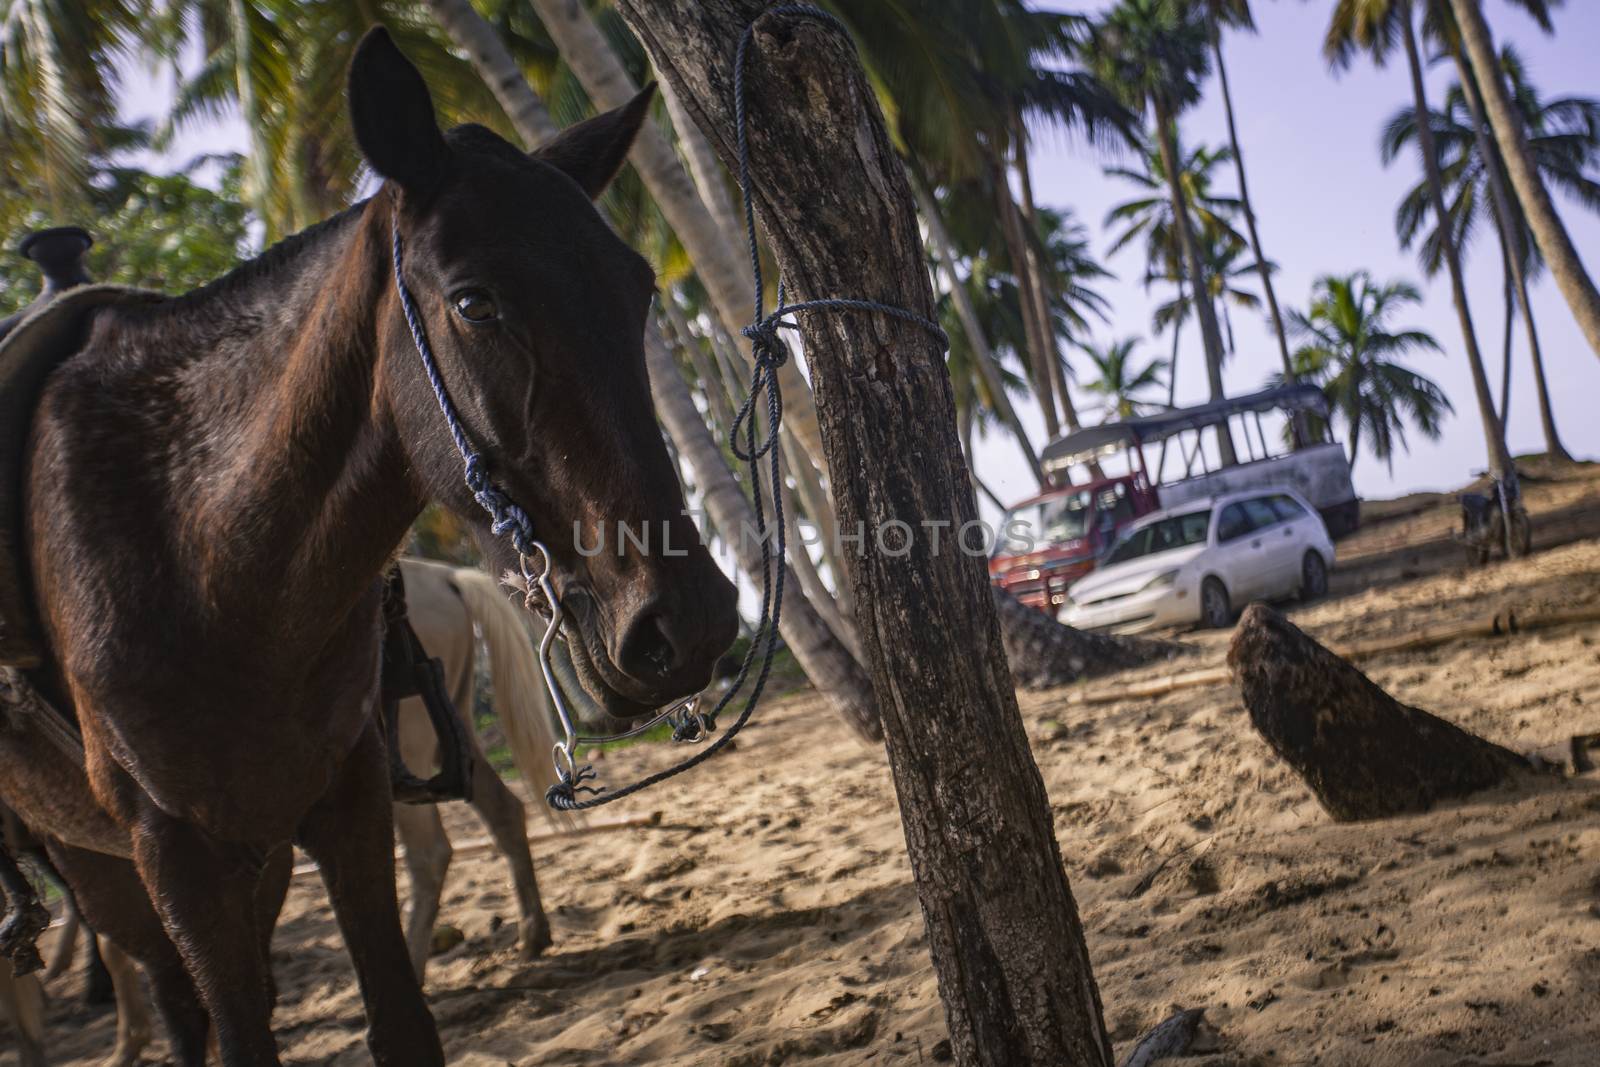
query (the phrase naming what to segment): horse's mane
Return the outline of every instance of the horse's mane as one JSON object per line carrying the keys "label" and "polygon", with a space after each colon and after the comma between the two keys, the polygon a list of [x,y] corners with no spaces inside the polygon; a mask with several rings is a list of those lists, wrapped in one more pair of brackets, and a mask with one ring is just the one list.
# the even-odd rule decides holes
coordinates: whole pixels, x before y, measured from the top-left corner
{"label": "horse's mane", "polygon": [[333,215],[275,243],[253,257],[207,283],[155,306],[153,310],[172,312],[193,311],[196,306],[236,295],[253,287],[255,283],[270,278],[286,265],[323,242],[361,214],[369,200],[363,199]]}

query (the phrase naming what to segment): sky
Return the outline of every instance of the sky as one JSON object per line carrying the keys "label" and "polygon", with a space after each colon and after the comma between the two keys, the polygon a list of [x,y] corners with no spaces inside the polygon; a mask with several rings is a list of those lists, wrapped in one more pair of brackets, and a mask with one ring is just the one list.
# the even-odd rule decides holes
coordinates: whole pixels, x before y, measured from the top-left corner
{"label": "sky", "polygon": [[[1258,34],[1228,36],[1224,46],[1253,200],[1267,257],[1278,265],[1275,287],[1282,306],[1305,308],[1315,277],[1366,269],[1378,280],[1404,279],[1423,287],[1425,300],[1396,320],[1395,326],[1427,329],[1445,350],[1413,356],[1412,367],[1439,382],[1456,406],[1437,443],[1410,434],[1410,454],[1397,456],[1393,471],[1366,455],[1353,470],[1358,492],[1371,498],[1459,486],[1484,468],[1486,453],[1446,275],[1428,281],[1411,253],[1401,249],[1393,229],[1394,206],[1422,171],[1414,153],[1384,169],[1377,150],[1379,132],[1395,109],[1411,101],[1403,56],[1382,70],[1362,61],[1337,78],[1328,72],[1319,51],[1331,3],[1255,0]],[[1600,393],[1600,358],[1589,349],[1548,274],[1535,285],[1532,296],[1560,432],[1568,449],[1581,458],[1600,459],[1600,421],[1592,413]],[[1549,37],[1503,0],[1483,0],[1498,43],[1515,43],[1544,97],[1573,94],[1600,96],[1600,76],[1592,60],[1592,43],[1600,38],[1600,2],[1578,0],[1557,14],[1557,33]],[[1136,194],[1132,185],[1101,173],[1110,160],[1081,142],[1041,130],[1030,155],[1037,199],[1042,205],[1071,209],[1088,227],[1094,252],[1105,258],[1111,238],[1102,223],[1108,208]],[[1132,248],[1104,261],[1118,277],[1100,285],[1112,308],[1110,323],[1096,324],[1095,340],[1143,336],[1145,357],[1170,355],[1169,335],[1151,339],[1150,314],[1166,293],[1141,287],[1142,254]],[[1498,393],[1503,319],[1498,251],[1488,230],[1469,251],[1466,280],[1480,346]],[[1239,354],[1224,369],[1229,393],[1252,392],[1278,365],[1276,343],[1264,314],[1232,311]],[[1031,495],[1032,478],[1010,438],[997,429],[976,448],[979,473],[1005,500]],[[1543,451],[1532,379],[1519,323],[1508,434],[1513,453]],[[244,149],[247,138],[236,117],[185,130],[158,165],[177,166],[199,152]],[[124,71],[124,114],[132,118],[160,115],[171,95],[170,79],[130,67]],[[1225,118],[1213,76],[1203,102],[1181,119],[1188,144],[1226,144]],[[1558,207],[1589,270],[1600,277],[1600,218],[1558,197]],[[1178,402],[1206,399],[1198,326],[1191,323],[1180,342]],[[1454,76],[1451,64],[1438,64],[1429,73],[1430,100],[1437,105]],[[1038,444],[1044,442],[1042,415],[1030,402],[1022,412]],[[1216,188],[1220,194],[1234,191],[1234,176],[1225,169]],[[1085,11],[1109,5],[1085,0],[1062,6]]]}

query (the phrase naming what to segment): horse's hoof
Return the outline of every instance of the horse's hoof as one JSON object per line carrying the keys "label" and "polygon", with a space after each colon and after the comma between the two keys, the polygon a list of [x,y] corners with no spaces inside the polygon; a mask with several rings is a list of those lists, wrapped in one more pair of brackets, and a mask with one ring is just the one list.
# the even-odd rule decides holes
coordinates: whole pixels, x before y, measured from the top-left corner
{"label": "horse's hoof", "polygon": [[0,953],[10,960],[14,974],[18,977],[44,969],[44,962],[37,949],[36,941],[50,923],[50,913],[36,900],[14,901],[13,911],[0,927]]}

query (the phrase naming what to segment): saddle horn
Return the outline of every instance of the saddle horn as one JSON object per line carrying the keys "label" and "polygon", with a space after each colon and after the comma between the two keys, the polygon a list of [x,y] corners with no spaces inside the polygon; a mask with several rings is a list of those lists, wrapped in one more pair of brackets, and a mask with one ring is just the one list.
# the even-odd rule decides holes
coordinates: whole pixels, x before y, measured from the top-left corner
{"label": "saddle horn", "polygon": [[45,282],[40,299],[48,299],[61,291],[90,282],[90,278],[81,260],[95,241],[83,227],[63,226],[34,231],[22,239],[19,248],[21,254],[39,266]]}

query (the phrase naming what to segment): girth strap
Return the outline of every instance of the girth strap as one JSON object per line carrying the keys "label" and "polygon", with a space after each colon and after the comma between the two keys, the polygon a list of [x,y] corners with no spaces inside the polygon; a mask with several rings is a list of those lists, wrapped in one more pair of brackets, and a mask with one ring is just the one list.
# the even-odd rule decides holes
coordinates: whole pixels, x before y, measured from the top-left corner
{"label": "girth strap", "polygon": [[[447,691],[441,661],[428,656],[408,619],[403,578],[399,567],[394,565],[386,575],[383,602],[385,628],[381,677],[381,696],[393,796],[396,802],[422,804],[471,799],[472,755],[463,723]],[[423,780],[406,768],[399,744],[399,702],[414,695],[422,700],[439,743],[440,771],[430,779]]]}

